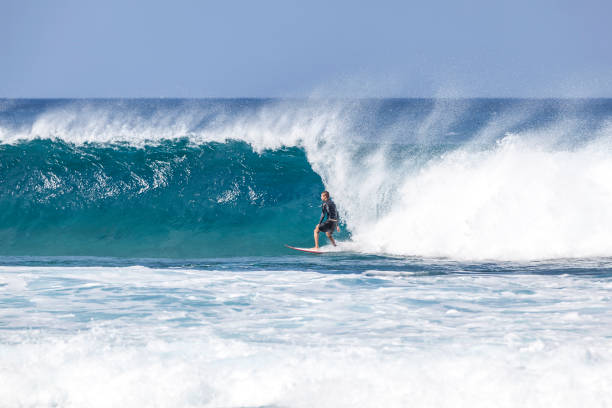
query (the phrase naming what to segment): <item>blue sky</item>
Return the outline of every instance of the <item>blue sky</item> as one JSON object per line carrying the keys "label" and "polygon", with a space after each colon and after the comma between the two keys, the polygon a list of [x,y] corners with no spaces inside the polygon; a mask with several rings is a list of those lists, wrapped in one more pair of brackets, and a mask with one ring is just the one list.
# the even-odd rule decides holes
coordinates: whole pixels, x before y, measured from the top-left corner
{"label": "blue sky", "polygon": [[400,97],[437,96],[508,96],[531,97],[612,96],[612,1],[402,1],[202,1],[55,1],[0,0],[0,97],[180,97],[387,96]]}

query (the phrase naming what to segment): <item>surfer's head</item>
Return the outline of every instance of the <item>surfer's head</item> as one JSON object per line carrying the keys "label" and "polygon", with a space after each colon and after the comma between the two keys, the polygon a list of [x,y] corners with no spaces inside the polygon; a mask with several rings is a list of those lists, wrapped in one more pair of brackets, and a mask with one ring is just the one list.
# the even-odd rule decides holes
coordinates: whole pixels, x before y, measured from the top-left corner
{"label": "surfer's head", "polygon": [[321,193],[321,198],[323,201],[327,201],[329,199],[330,195],[328,191],[325,191]]}

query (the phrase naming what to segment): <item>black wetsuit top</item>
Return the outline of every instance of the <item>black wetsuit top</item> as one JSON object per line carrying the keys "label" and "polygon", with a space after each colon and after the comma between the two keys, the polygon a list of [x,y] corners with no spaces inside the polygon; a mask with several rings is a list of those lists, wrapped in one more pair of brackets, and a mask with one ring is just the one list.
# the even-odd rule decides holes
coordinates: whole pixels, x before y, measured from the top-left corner
{"label": "black wetsuit top", "polygon": [[327,221],[332,221],[337,223],[338,221],[338,215],[335,203],[330,199],[326,200],[328,201],[323,202],[322,207],[322,214],[319,223],[320,225],[325,217],[326,215],[327,217]]}

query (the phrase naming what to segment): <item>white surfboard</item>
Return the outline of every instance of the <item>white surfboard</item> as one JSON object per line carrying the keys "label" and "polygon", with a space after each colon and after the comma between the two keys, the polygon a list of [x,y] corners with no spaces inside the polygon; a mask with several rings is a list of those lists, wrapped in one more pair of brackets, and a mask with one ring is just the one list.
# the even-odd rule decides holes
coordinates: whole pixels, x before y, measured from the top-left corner
{"label": "white surfboard", "polygon": [[285,247],[298,251],[315,254],[323,254],[327,251],[323,251],[319,249],[309,248],[305,248],[295,247],[285,244]]}

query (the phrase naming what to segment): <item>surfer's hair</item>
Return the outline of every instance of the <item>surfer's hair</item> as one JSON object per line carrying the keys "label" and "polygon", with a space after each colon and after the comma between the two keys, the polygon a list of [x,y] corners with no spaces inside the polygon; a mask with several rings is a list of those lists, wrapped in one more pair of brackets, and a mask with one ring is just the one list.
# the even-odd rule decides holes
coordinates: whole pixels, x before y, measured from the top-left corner
{"label": "surfer's hair", "polygon": [[321,194],[326,196],[328,199],[330,196],[330,195],[328,191],[323,191]]}

